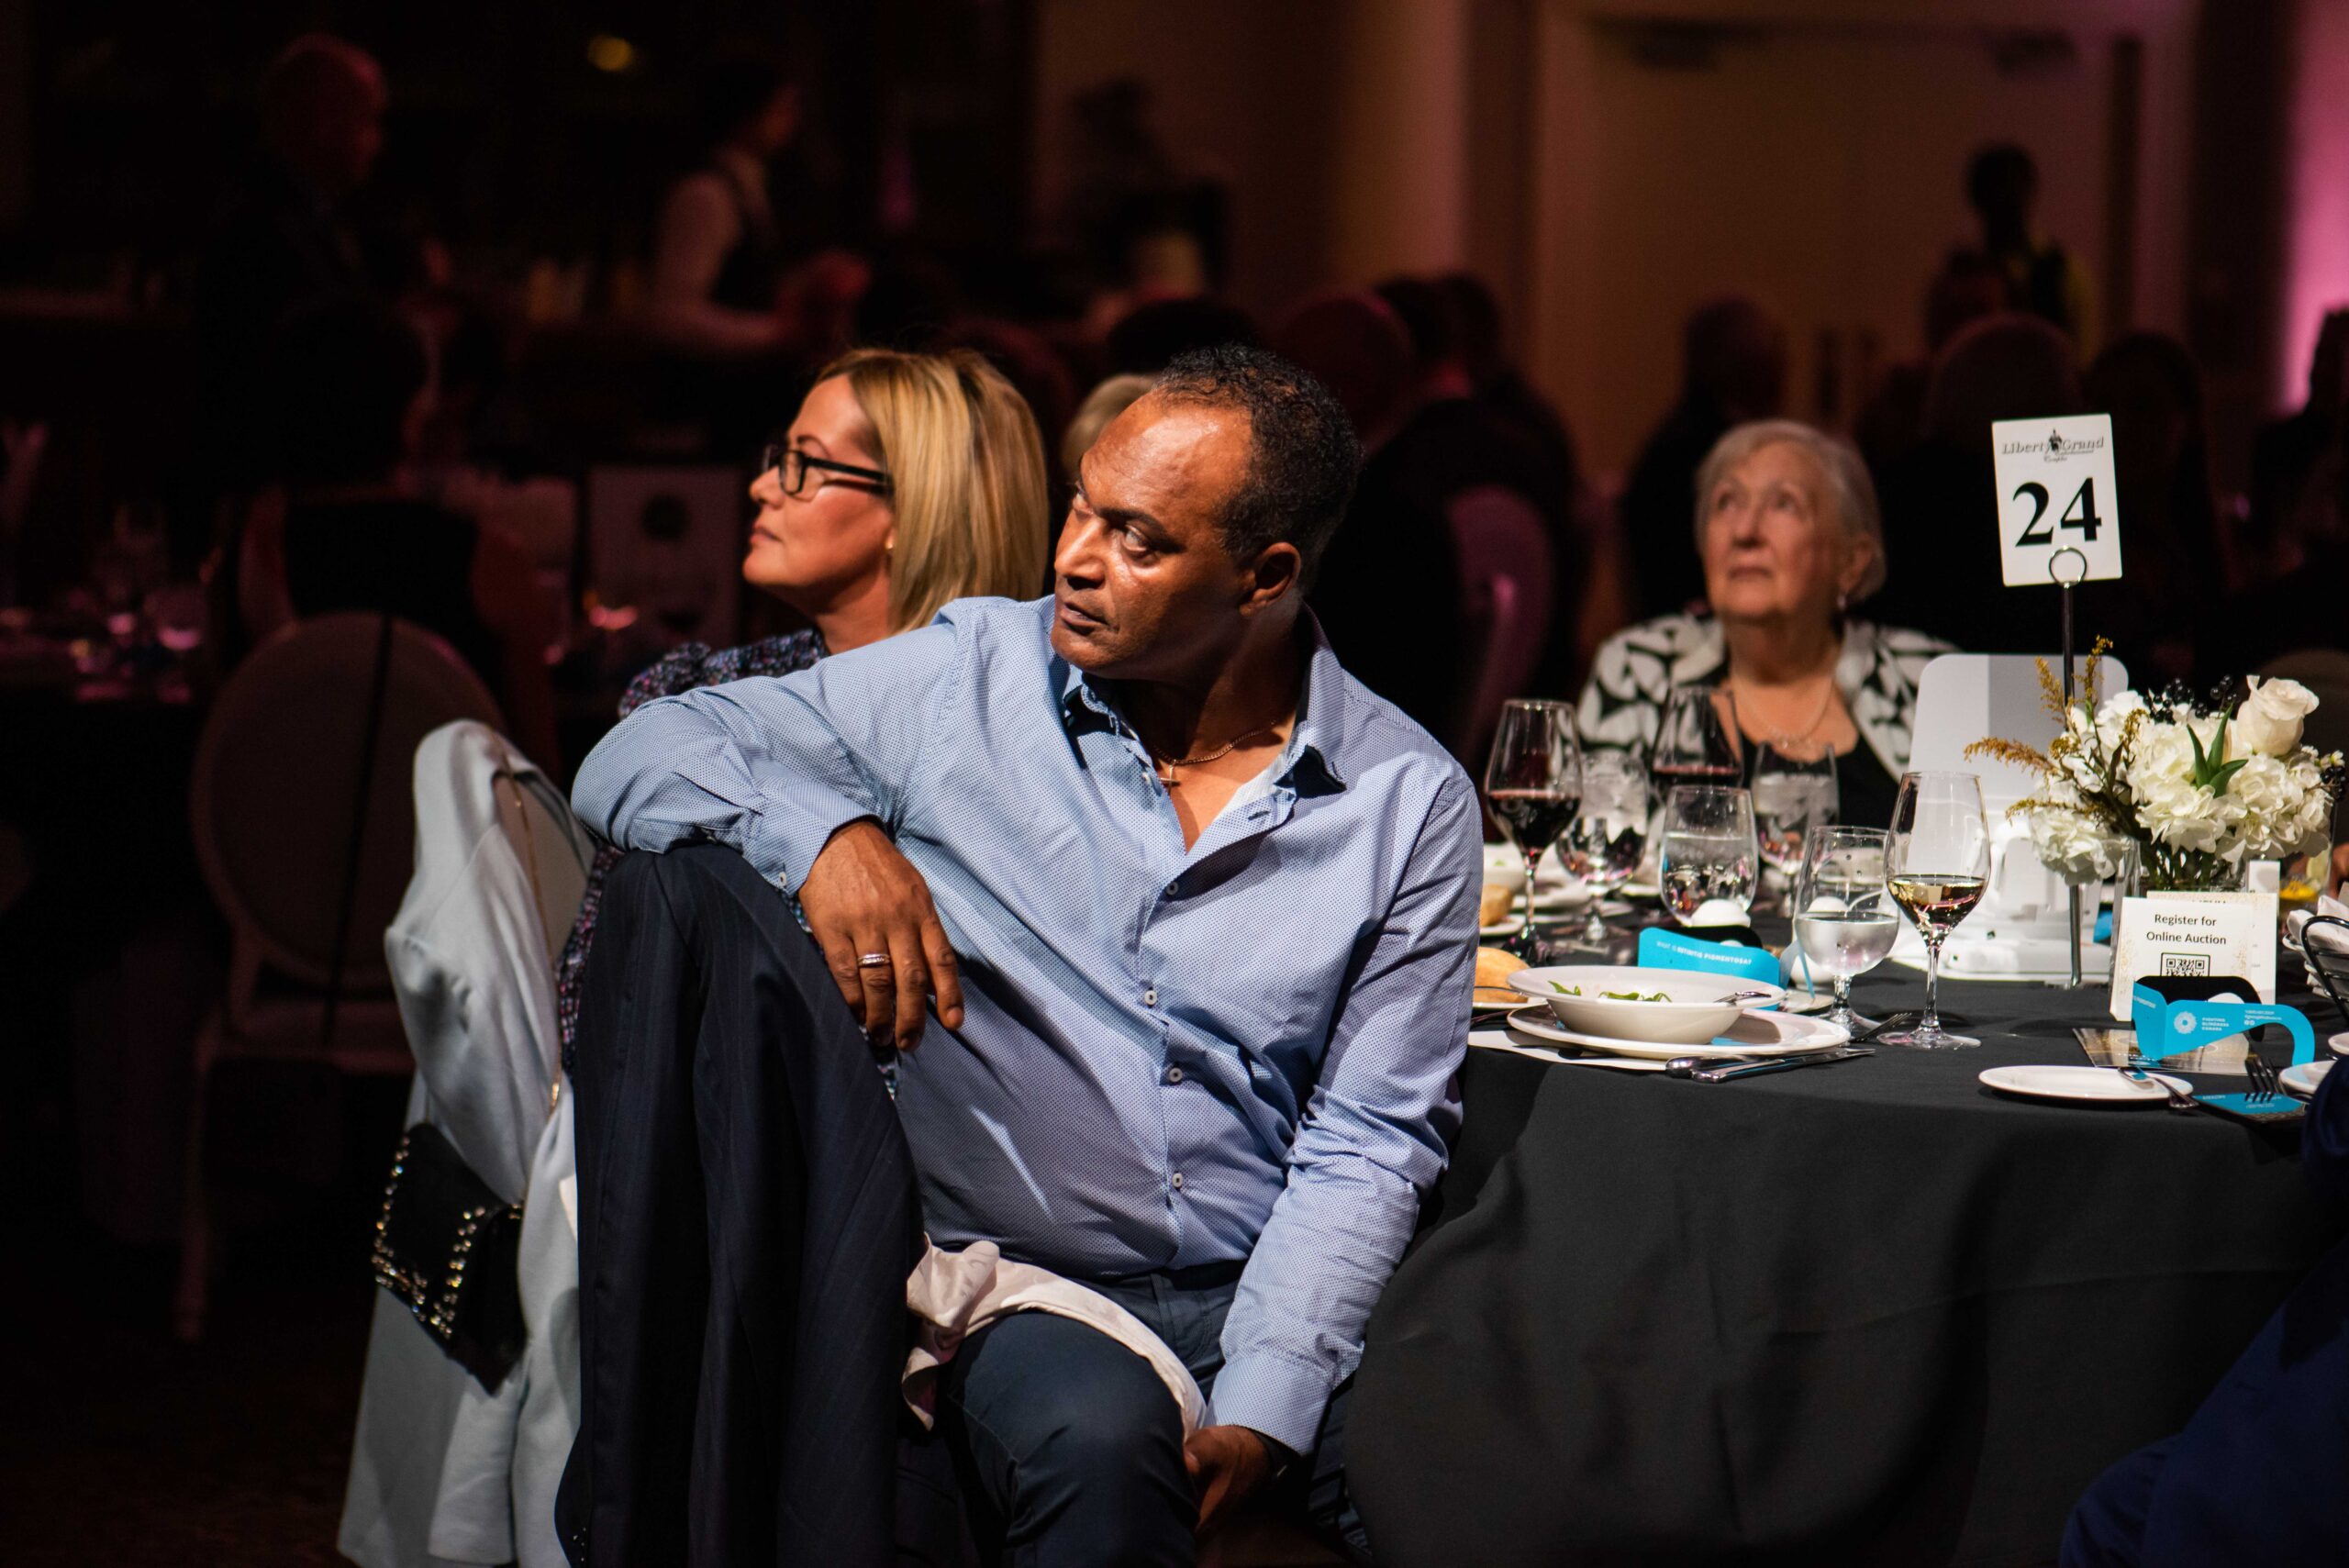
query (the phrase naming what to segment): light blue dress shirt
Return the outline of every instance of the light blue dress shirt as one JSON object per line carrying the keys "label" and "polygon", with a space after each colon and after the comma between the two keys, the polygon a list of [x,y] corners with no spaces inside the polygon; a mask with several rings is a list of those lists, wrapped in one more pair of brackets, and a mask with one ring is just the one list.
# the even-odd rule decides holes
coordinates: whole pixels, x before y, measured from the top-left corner
{"label": "light blue dress shirt", "polygon": [[920,1047],[899,1060],[897,1095],[933,1242],[950,1249],[980,1240],[1077,1280],[1246,1260],[1212,1396],[1212,1420],[1252,1427],[1297,1451],[1310,1449],[1330,1390],[1356,1366],[1365,1322],[1448,1156],[1470,1006],[1481,861],[1475,795],[1466,775],[1426,733],[1345,673],[1318,632],[1297,722],[1265,794],[1228,809],[1186,850],[1179,819],[1146,750],[1107,693],[1051,651],[1048,600],[959,600],[929,626],[779,678],[746,679],[647,703],[585,760],[573,790],[579,816],[618,843],[654,851],[705,838],[735,846],[762,873],[795,892],[832,831],[858,817],[876,817],[926,882],[961,962],[965,1024],[950,1033],[931,1016]]}

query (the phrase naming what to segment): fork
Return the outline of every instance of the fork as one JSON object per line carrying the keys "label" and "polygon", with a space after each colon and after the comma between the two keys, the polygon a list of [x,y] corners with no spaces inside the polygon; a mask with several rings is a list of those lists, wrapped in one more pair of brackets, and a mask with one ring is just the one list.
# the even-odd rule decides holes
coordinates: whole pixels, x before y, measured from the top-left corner
{"label": "fork", "polygon": [[2193,1114],[2198,1110],[2197,1103],[2191,1092],[2176,1088],[2166,1081],[2149,1073],[2135,1065],[2123,1065],[2120,1070],[2126,1077],[2142,1084],[2148,1084],[2163,1090],[2167,1095],[2166,1109],[2178,1114]]}
{"label": "fork", "polygon": [[2250,1087],[2245,1097],[2248,1104],[2264,1105],[2277,1097],[2280,1087],[2277,1072],[2246,1041],[2244,1055],[2244,1066]]}

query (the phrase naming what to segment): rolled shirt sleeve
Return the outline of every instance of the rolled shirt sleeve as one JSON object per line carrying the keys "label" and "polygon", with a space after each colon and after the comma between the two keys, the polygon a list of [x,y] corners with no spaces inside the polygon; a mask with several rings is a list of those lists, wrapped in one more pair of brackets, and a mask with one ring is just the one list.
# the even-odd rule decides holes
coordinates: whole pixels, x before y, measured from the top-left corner
{"label": "rolled shirt sleeve", "polygon": [[582,819],[616,846],[660,851],[685,842],[716,841],[736,848],[761,874],[796,894],[830,835],[848,822],[870,817],[895,829],[908,780],[962,667],[962,640],[952,624],[942,622],[821,662],[792,675],[745,679],[659,699],[641,706],[606,736],[584,762],[573,787],[573,806]]}
{"label": "rolled shirt sleeve", "polygon": [[1249,1427],[1299,1453],[1312,1450],[1330,1394],[1357,1366],[1368,1317],[1415,1228],[1420,1195],[1441,1176],[1461,1117],[1455,1075],[1465,1049],[1474,973],[1482,840],[1472,787],[1456,769],[1435,795],[1381,932],[1342,1006],[1319,1076],[1292,1148],[1286,1181],[1242,1275],[1221,1340],[1226,1361],[1213,1385],[1210,1420]]}

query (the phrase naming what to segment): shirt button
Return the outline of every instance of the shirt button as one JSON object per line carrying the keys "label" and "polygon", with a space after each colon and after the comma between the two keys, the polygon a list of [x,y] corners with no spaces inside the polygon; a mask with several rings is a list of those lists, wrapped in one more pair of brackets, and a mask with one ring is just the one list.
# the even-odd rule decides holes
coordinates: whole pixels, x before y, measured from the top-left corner
{"label": "shirt button", "polygon": [[1164,1081],[1170,1084],[1179,1084],[1184,1079],[1183,1070],[1178,1066],[1170,1066],[1166,1072]]}
{"label": "shirt button", "polygon": [[1153,1006],[1157,1004],[1157,994],[1154,986],[1144,989],[1142,995],[1142,1001],[1145,1006]]}
{"label": "shirt button", "polygon": [[1185,1182],[1184,1173],[1175,1171],[1171,1177],[1171,1184],[1174,1189],[1179,1191],[1184,1187]]}

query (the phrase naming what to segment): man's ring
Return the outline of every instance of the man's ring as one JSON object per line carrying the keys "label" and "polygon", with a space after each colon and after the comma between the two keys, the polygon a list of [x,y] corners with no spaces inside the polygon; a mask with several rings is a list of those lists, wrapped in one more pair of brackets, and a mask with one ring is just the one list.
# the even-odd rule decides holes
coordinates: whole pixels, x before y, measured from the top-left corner
{"label": "man's ring", "polygon": [[886,952],[872,952],[860,955],[857,961],[857,965],[860,970],[887,968],[892,966],[892,957]]}

